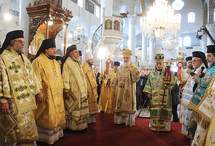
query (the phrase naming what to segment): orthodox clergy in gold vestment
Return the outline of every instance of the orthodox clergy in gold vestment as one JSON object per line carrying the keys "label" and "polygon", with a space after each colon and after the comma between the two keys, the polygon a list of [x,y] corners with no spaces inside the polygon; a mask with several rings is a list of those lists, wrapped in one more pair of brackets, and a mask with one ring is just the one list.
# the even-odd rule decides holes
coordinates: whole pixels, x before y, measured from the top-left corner
{"label": "orthodox clergy in gold vestment", "polygon": [[82,130],[87,128],[87,120],[89,117],[89,111],[87,95],[87,84],[84,75],[84,73],[79,63],[80,59],[78,49],[77,51],[76,45],[73,45],[69,47],[68,46],[65,60],[64,64],[63,62],[62,74],[64,86],[65,106],[66,122],[66,128],[68,128],[72,130]]}
{"label": "orthodox clergy in gold vestment", "polygon": [[106,62],[106,69],[102,71],[99,77],[99,84],[102,84],[101,91],[101,93],[99,103],[99,108],[101,112],[104,112],[109,114],[113,114],[113,105],[114,93],[114,89],[115,88],[111,87],[111,83],[115,76],[114,70],[111,67],[111,61],[109,57]]}
{"label": "orthodox clergy in gold vestment", "polygon": [[35,101],[35,95],[40,98],[39,94],[42,88],[40,83],[35,73],[31,64],[25,55],[23,54],[25,42],[23,36],[23,30],[17,30],[8,33],[4,42],[3,46],[0,50],[0,100],[1,104],[0,119],[0,133],[1,137],[0,144],[1,146],[8,142],[8,145],[16,145],[16,143],[20,145],[33,145],[33,141],[37,140],[38,136],[36,124],[33,111],[37,107]]}
{"label": "orthodox clergy in gold vestment", "polygon": [[49,144],[53,144],[56,141],[61,137],[63,137],[63,125],[64,127],[66,122],[65,117],[65,113],[63,95],[63,82],[61,74],[61,71],[59,63],[55,60],[56,48],[54,39],[47,39],[42,42],[42,43],[32,64],[36,74],[41,83],[43,88],[41,92],[43,96],[43,98],[37,99],[37,108],[34,112],[35,117],[38,130],[39,137],[39,141],[41,141],[45,142]]}
{"label": "orthodox clergy in gold vestment", "polygon": [[136,82],[139,81],[139,75],[140,73],[138,69],[135,65],[134,63],[130,62],[131,57],[133,52],[129,49],[125,49],[123,52],[123,62],[121,66],[117,69],[115,80],[115,90],[114,109],[114,123],[117,124],[124,124],[127,126],[134,126],[135,124],[135,115],[134,115],[136,111]]}
{"label": "orthodox clergy in gold vestment", "polygon": [[87,83],[87,94],[89,109],[90,117],[88,119],[88,123],[94,123],[96,122],[96,118],[98,109],[97,104],[97,100],[98,96],[97,89],[96,77],[94,71],[92,67],[93,63],[93,57],[91,52],[86,52],[84,56],[84,60],[86,60],[82,66],[83,71],[85,76],[85,79]]}

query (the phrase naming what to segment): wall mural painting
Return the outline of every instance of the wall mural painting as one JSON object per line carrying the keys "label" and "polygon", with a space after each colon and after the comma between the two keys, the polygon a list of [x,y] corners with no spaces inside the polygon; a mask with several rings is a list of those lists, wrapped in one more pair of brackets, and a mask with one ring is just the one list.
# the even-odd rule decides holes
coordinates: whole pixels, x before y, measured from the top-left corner
{"label": "wall mural painting", "polygon": [[94,14],[94,4],[92,3],[88,0],[86,0],[86,10],[93,14]]}
{"label": "wall mural painting", "polygon": [[114,23],[114,30],[120,30],[120,22],[117,20],[115,20]]}
{"label": "wall mural painting", "polygon": [[42,42],[45,38],[45,34],[37,32],[36,33],[33,40],[32,54],[36,54],[40,47],[42,43]]}
{"label": "wall mural painting", "polygon": [[105,21],[105,29],[112,29],[112,21],[109,19]]}
{"label": "wall mural painting", "polygon": [[70,0],[72,1],[77,4],[77,0]]}

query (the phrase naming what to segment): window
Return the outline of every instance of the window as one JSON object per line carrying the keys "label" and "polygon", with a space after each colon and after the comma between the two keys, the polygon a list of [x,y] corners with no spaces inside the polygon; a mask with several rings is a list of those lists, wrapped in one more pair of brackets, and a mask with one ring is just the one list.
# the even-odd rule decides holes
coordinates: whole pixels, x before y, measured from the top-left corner
{"label": "window", "polygon": [[181,22],[181,14],[175,14],[175,15],[176,22],[177,20],[180,24]]}
{"label": "window", "polygon": [[98,17],[99,19],[100,13],[99,6],[96,6],[96,17]]}
{"label": "window", "polygon": [[195,21],[195,13],[191,12],[188,14],[188,23],[194,23]]}
{"label": "window", "polygon": [[186,36],[183,41],[183,43],[184,45],[182,46],[191,46],[191,38],[188,36]]}
{"label": "window", "polygon": [[123,27],[125,27],[125,19],[123,19]]}
{"label": "window", "polygon": [[83,8],[83,0],[78,0],[78,5]]}
{"label": "window", "polygon": [[182,39],[183,38],[179,37],[179,47],[182,47]]}

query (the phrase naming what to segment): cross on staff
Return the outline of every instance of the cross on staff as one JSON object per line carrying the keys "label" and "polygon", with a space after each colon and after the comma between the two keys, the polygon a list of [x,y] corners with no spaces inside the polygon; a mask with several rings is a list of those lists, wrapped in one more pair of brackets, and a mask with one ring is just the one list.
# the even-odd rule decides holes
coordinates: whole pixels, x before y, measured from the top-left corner
{"label": "cross on staff", "polygon": [[180,54],[178,57],[179,62],[181,62],[182,56]]}
{"label": "cross on staff", "polygon": [[167,66],[171,66],[169,65],[174,63],[170,63],[172,62],[169,60],[163,63],[167,63]]}

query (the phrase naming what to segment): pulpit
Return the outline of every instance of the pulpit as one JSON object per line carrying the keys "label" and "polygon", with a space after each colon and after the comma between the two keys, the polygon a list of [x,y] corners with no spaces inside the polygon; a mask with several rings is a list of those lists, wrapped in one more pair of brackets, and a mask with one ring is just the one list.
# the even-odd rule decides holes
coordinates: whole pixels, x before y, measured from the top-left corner
{"label": "pulpit", "polygon": [[[64,42],[66,42],[66,33],[68,25],[68,23],[71,19],[73,16],[71,11],[62,8],[62,0],[39,0],[35,2],[33,6],[29,5],[26,9],[28,13],[29,17],[29,29],[28,40],[29,50],[28,57],[30,58],[34,56],[39,48],[41,44],[44,39],[55,39],[56,35],[64,28],[65,28]],[[64,55],[65,53],[66,47],[65,49],[64,47]]]}

